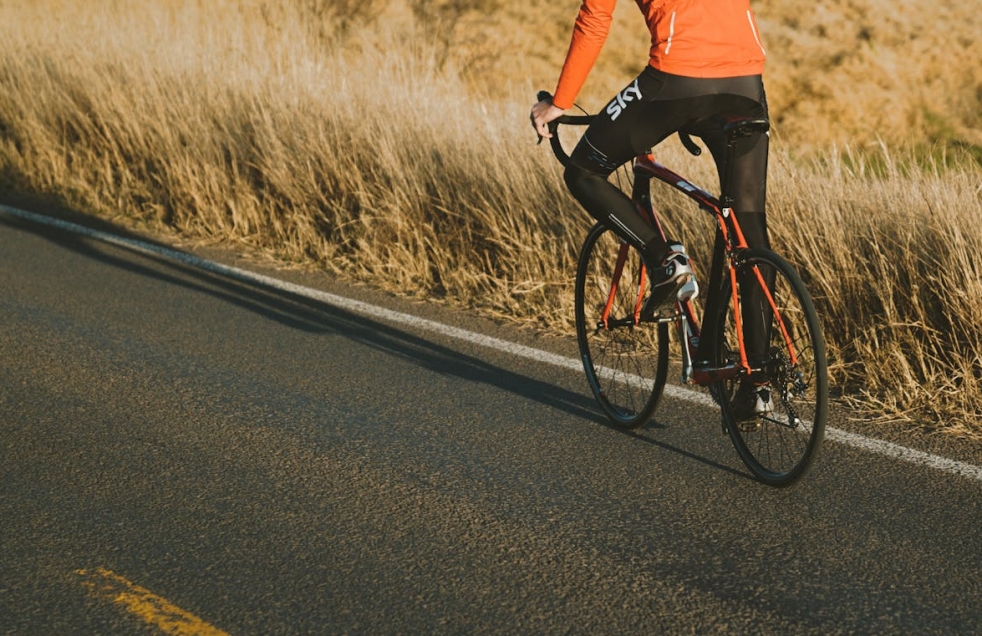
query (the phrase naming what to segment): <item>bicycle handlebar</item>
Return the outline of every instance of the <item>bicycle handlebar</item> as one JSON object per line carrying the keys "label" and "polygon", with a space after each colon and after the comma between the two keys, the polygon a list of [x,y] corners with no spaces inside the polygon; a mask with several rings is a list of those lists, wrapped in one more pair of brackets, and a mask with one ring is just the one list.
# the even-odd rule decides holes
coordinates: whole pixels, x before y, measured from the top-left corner
{"label": "bicycle handlebar", "polygon": [[[552,136],[549,140],[552,149],[558,161],[565,167],[569,164],[570,158],[563,148],[559,140],[558,131],[559,125],[589,125],[592,121],[595,115],[586,115],[578,116],[563,115],[548,123],[548,129]],[[538,101],[548,100],[551,102],[552,96],[548,91],[540,90],[537,94]]]}
{"label": "bicycle handlebar", "polygon": [[[548,129],[551,134],[550,145],[557,159],[565,167],[569,164],[570,158],[563,148],[559,140],[558,133],[558,125],[589,125],[596,115],[562,115],[548,124]],[[684,147],[695,156],[699,156],[703,150],[691,138],[685,130],[679,130],[678,135]],[[540,90],[537,94],[538,101],[551,100],[552,96],[548,91]]]}

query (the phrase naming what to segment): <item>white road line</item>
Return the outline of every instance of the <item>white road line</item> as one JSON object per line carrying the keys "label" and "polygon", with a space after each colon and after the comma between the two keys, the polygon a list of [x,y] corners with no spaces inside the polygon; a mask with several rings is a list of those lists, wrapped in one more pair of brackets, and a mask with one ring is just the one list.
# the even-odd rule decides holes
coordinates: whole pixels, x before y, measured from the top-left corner
{"label": "white road line", "polygon": [[[0,204],[0,212],[24,220],[53,227],[140,252],[160,256],[205,270],[266,286],[316,300],[357,314],[438,334],[536,361],[575,371],[581,371],[582,367],[579,360],[454,327],[413,315],[387,309],[379,306],[292,283],[242,269],[213,262],[190,254],[97,230],[59,219],[37,214]],[[982,466],[950,459],[834,428],[828,426],[825,439],[838,443],[982,482]],[[666,386],[665,393],[673,398],[710,406],[714,405],[712,399],[704,393],[673,386]]]}

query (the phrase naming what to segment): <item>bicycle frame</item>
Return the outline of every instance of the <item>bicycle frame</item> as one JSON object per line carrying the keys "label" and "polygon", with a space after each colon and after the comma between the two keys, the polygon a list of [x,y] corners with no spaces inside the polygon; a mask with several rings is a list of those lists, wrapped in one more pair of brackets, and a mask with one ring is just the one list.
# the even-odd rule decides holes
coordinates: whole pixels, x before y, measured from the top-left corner
{"label": "bicycle frame", "polygon": [[[691,124],[713,135],[711,147],[719,160],[718,133],[722,133],[726,146],[718,198],[656,161],[650,153],[639,154],[632,162],[634,178],[631,197],[637,211],[664,240],[666,236],[651,201],[651,179],[657,179],[682,193],[712,217],[717,227],[704,303],[697,308],[692,295],[694,281],[685,281],[683,299],[649,312],[643,310],[651,275],[634,252],[643,247],[607,223],[597,223],[589,230],[578,258],[574,300],[577,343],[591,391],[614,426],[631,431],[647,424],[663,396],[670,354],[669,323],[675,324],[682,349],[682,382],[706,387],[721,410],[723,430],[729,435],[741,459],[759,480],[773,486],[787,486],[798,481],[813,463],[824,434],[828,400],[827,362],[820,321],[806,286],[792,264],[765,245],[750,247],[738,220],[731,191],[739,141],[750,137],[755,145],[771,127],[764,110],[739,106],[736,113],[721,113]],[[549,143],[558,161],[567,168],[572,164],[557,135],[560,125],[590,125],[595,116],[562,115],[549,123]],[[703,150],[689,137],[696,129],[676,131],[684,147],[697,157]],[[552,99],[546,91],[539,91],[538,102]],[[648,322],[653,329],[639,327]]]}
{"label": "bicycle frame", "polygon": [[[665,319],[676,322],[682,344],[683,382],[706,385],[752,373],[745,346],[736,272],[736,264],[741,251],[749,248],[731,205],[717,198],[658,162],[651,153],[636,156],[633,167],[634,177],[632,197],[640,212],[665,239],[665,234],[651,203],[650,192],[650,180],[654,178],[671,186],[692,200],[703,210],[713,216],[723,238],[727,276],[731,292],[734,324],[739,350],[739,362],[722,367],[694,367],[693,358],[701,336],[700,324],[691,301],[677,302],[675,316]],[[753,271],[777,322],[778,327],[788,347],[792,364],[797,364],[797,356],[793,342],[771,292],[758,267],[754,266]],[[610,314],[630,248],[627,243],[621,243],[602,319],[605,328],[611,329]],[[639,324],[647,277],[643,266],[640,271],[633,315],[622,320],[635,324]],[[710,277],[709,289],[718,289],[721,282]],[[715,303],[715,295],[709,293],[706,303]],[[716,307],[707,305],[706,312],[717,311]]]}

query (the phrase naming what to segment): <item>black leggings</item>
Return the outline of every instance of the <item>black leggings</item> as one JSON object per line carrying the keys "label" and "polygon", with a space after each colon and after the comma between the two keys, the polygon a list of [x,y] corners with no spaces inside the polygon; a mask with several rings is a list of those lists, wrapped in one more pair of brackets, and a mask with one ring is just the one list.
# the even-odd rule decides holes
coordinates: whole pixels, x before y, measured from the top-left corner
{"label": "black leggings", "polygon": [[[714,158],[720,183],[724,177],[726,139],[719,126],[718,114],[759,116],[768,114],[761,76],[722,78],[694,78],[672,75],[647,67],[636,80],[615,96],[594,120],[571,155],[571,161],[565,172],[565,180],[572,194],[588,212],[641,252],[648,263],[657,264],[667,255],[668,247],[654,228],[642,218],[629,196],[606,179],[615,169],[639,154],[649,150],[674,132],[683,129],[702,139]],[[750,248],[769,247],[765,210],[768,139],[767,134],[756,134],[737,141],[729,193],[734,199],[734,210]],[[749,284],[744,306],[747,345],[751,358],[764,356],[769,326],[761,322],[753,307],[764,301],[755,284]],[[723,237],[717,232],[710,281],[720,283],[723,264]],[[711,324],[704,324],[704,330],[716,328]]]}
{"label": "black leggings", "polygon": [[[703,140],[716,162],[719,178],[722,182],[726,140],[714,116],[721,114],[767,115],[766,101],[761,76],[722,78],[694,78],[670,75],[648,66],[632,83],[614,97],[594,120],[573,152],[564,176],[570,191],[591,216],[611,227],[619,236],[641,251],[649,262],[659,262],[667,253],[667,245],[637,211],[629,196],[606,179],[614,170],[637,155],[648,151],[674,132],[684,129]],[[765,210],[768,139],[767,134],[757,134],[738,142],[733,168],[733,183],[730,191],[735,200],[734,207],[750,247],[768,247]]]}

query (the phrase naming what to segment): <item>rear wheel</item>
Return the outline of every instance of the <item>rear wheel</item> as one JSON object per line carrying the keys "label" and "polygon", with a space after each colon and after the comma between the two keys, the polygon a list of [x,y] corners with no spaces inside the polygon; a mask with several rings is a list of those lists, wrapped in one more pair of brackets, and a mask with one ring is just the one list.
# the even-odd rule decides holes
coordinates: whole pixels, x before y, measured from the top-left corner
{"label": "rear wheel", "polygon": [[[713,387],[713,394],[720,403],[724,424],[742,460],[758,479],[773,486],[787,486],[800,479],[814,461],[823,440],[828,408],[828,382],[824,341],[819,320],[808,292],[794,268],[780,256],[768,250],[747,250],[738,259],[737,278],[739,282],[741,313],[749,362],[754,371],[751,376],[724,381]],[[718,323],[715,355],[718,366],[739,363],[739,354],[729,284],[724,284],[719,306],[726,309]],[[769,302],[760,281],[765,281],[774,303]]]}
{"label": "rear wheel", "polygon": [[[640,254],[636,250],[626,247],[614,233],[600,223],[590,230],[580,254],[575,287],[575,317],[578,345],[588,382],[601,407],[616,426],[629,429],[640,427],[648,421],[663,392],[668,368],[669,341],[667,322],[634,324],[641,268]],[[622,270],[616,281],[615,274],[619,254],[625,247],[626,253]],[[610,311],[604,321],[604,310],[610,303]]]}

